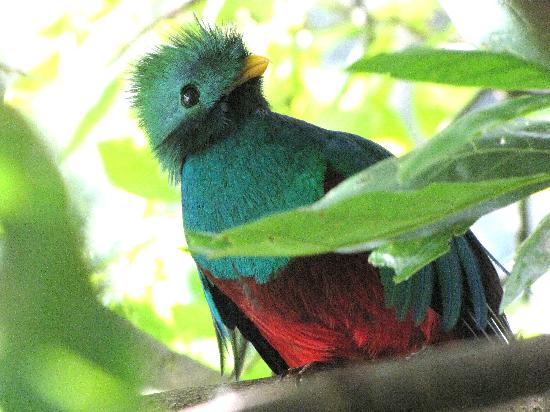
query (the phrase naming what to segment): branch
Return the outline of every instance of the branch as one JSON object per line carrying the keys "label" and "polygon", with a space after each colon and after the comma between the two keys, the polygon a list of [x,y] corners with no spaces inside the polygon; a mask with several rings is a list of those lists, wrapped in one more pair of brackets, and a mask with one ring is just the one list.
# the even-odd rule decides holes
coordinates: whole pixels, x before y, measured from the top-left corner
{"label": "branch", "polygon": [[523,199],[518,202],[518,211],[520,220],[520,224],[516,236],[516,247],[517,247],[526,240],[529,235],[531,231],[530,220],[530,216],[529,197]]}
{"label": "branch", "polygon": [[[148,405],[175,410],[218,396],[211,401],[198,405],[196,410],[218,410],[221,406],[236,411],[262,411],[303,410],[305,405],[310,410],[433,410],[475,408],[500,404],[499,410],[504,402],[517,401],[508,407],[536,409],[550,400],[539,396],[550,389],[550,336],[543,336],[509,345],[474,342],[451,343],[444,347],[428,349],[408,359],[380,362],[370,362],[313,373],[306,373],[299,378],[294,375],[281,379],[277,378],[169,392],[148,397]],[[527,400],[519,398],[540,395]]]}
{"label": "branch", "polygon": [[16,74],[22,76],[26,76],[27,74],[22,70],[9,66],[4,63],[0,62],[0,72],[7,74]]}

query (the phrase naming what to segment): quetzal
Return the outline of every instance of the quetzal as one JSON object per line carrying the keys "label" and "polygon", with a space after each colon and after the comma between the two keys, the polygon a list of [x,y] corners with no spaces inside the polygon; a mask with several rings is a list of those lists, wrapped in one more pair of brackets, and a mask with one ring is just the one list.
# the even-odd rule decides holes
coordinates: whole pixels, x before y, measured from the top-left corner
{"label": "quetzal", "polygon": [[[135,68],[132,81],[133,106],[155,154],[176,183],[181,182],[184,229],[193,231],[218,232],[271,214],[313,203],[344,179],[391,155],[380,146],[357,135],[328,130],[271,111],[262,91],[261,77],[268,64],[268,59],[249,54],[240,35],[232,29],[212,28],[199,25],[172,38],[171,44],[160,47],[140,60]],[[212,260],[199,254],[193,254],[219,339],[224,340],[236,329],[252,344],[275,373],[311,364],[404,355],[431,344],[477,336],[506,340],[510,333],[505,317],[497,314],[502,292],[497,274],[487,254],[471,232],[464,236],[453,239],[450,252],[422,269],[405,283],[393,284],[391,269],[377,269],[368,262],[368,252],[352,254],[331,253],[306,257],[229,257]]]}

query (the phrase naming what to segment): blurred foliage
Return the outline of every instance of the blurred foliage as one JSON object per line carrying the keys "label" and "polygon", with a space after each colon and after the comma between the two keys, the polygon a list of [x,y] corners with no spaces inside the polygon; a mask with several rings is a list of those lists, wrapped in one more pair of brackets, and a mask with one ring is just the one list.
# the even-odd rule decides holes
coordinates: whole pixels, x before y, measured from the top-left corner
{"label": "blurred foliage", "polygon": [[[129,192],[148,199],[170,202],[178,201],[180,197],[179,192],[173,187],[169,185],[166,177],[161,174],[160,167],[148,148],[136,148],[131,138],[126,139],[112,140],[99,143],[98,146],[106,173],[113,185]],[[127,173],[130,169],[132,173]]]}
{"label": "blurred foliage", "polygon": [[64,150],[62,156],[65,157],[71,154],[75,150],[76,150],[93,128],[106,114],[117,95],[122,85],[122,81],[120,78],[116,78],[109,83],[102,93],[98,101],[87,111],[78,125],[70,141]]}
{"label": "blurred foliage", "polygon": [[[112,326],[109,314],[97,307],[85,279],[93,269],[97,287],[106,305],[172,348],[215,368],[218,360],[213,327],[190,257],[179,250],[183,242],[178,191],[160,171],[128,108],[127,75],[132,61],[169,37],[180,25],[193,24],[194,14],[210,23],[232,23],[242,32],[251,50],[269,57],[272,64],[265,77],[265,91],[273,110],[326,127],[355,133],[377,141],[399,156],[444,129],[474,96],[478,89],[403,82],[387,76],[345,71],[356,60],[372,61],[400,49],[419,46],[437,48],[462,41],[435,0],[400,0],[367,2],[270,0],[266,1],[207,0],[183,2],[135,0],[79,0],[66,7],[50,3],[44,8],[37,3],[15,3],[23,16],[34,16],[9,28],[20,36],[16,53],[6,45],[0,46],[0,69],[7,77],[5,101],[33,119],[42,130],[68,184],[73,200],[85,216],[86,246],[80,242],[75,221],[58,174],[33,133],[17,113],[3,111],[3,123],[20,125],[11,146],[2,143],[0,161],[0,258],[6,261],[1,269],[15,276],[2,276],[2,329],[18,333],[1,335],[2,378],[15,386],[1,385],[0,394],[7,410],[24,410],[21,399],[29,399],[39,409],[85,410],[87,405],[100,405],[98,398],[75,397],[59,388],[66,386],[78,393],[80,389],[70,383],[104,382],[94,393],[106,402],[133,403],[130,389],[138,385],[123,335]],[[269,370],[257,355],[252,354],[242,377],[253,378],[269,375]],[[545,70],[519,63],[515,86],[526,75],[547,77]],[[485,85],[482,74],[510,61],[510,57],[498,58],[476,75],[476,86]],[[20,215],[32,223],[23,232],[8,222]],[[21,368],[21,355],[38,342],[26,370]],[[79,377],[59,373],[59,365],[72,365]],[[19,155],[15,148],[34,150],[32,158]],[[95,269],[88,267],[83,257],[91,257]],[[423,160],[437,159],[428,149]],[[528,157],[514,160],[529,166]],[[461,60],[451,68],[458,74]],[[395,72],[385,67],[378,71]],[[18,400],[16,393],[27,394]]]}
{"label": "blurred foliage", "polygon": [[460,3],[452,0],[440,0],[441,4],[449,14],[460,33],[468,40],[482,48],[497,51],[511,52],[526,59],[550,66],[550,32],[548,28],[548,16],[550,12],[550,3],[542,1],[504,0],[485,0],[482,5],[475,0],[464,0]]}
{"label": "blurred foliage", "polygon": [[2,342],[0,356],[0,403],[8,410],[74,411],[93,410],[135,410],[137,402],[139,360],[136,343],[124,335],[124,328],[114,315],[99,304],[88,280],[90,268],[82,256],[82,243],[59,173],[51,161],[43,144],[25,120],[14,110],[0,104],[0,221],[3,227],[2,240],[2,275],[0,279],[0,323]]}
{"label": "blurred foliage", "polygon": [[540,222],[540,223],[534,231],[520,246],[517,252],[517,257],[511,275],[506,282],[506,288],[501,307],[505,308],[522,295],[538,278],[547,273],[550,269],[550,214]]}
{"label": "blurred foliage", "polygon": [[55,52],[40,63],[24,76],[21,77],[15,82],[14,87],[25,90],[30,92],[34,92],[41,88],[44,84],[55,79],[58,74],[59,63],[60,61],[60,56],[59,52]]}

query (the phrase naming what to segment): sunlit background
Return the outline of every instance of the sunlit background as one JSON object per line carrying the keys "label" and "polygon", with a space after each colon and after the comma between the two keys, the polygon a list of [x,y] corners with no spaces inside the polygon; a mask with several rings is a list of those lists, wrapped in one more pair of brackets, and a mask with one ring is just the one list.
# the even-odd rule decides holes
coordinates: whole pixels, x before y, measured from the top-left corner
{"label": "sunlit background", "polygon": [[[177,188],[169,187],[167,177],[161,174],[128,107],[128,78],[131,62],[164,41],[181,26],[194,24],[195,16],[211,24],[233,24],[242,32],[251,52],[269,57],[272,63],[265,75],[265,91],[273,110],[329,128],[355,133],[373,139],[399,156],[442,129],[476,93],[476,89],[405,83],[376,75],[350,75],[344,69],[366,53],[375,54],[419,43],[433,46],[466,47],[435,0],[298,1],[286,0],[261,1],[205,0],[201,1],[105,0],[84,0],[48,1],[20,0],[0,8],[0,74],[5,85],[4,101],[26,113],[46,140],[69,185],[74,204],[84,222],[88,244],[87,252],[96,266],[94,281],[103,302],[173,349],[215,369],[219,366],[218,350],[210,318],[190,256],[186,253]],[[482,218],[473,228],[483,243],[507,268],[511,268],[518,229],[527,223],[531,229],[549,211],[550,199],[548,191],[530,198],[527,218],[521,219],[516,204]],[[533,285],[529,296],[510,310],[509,318],[514,330],[524,335],[550,333],[550,276],[543,277]],[[252,378],[269,375],[269,370],[256,355],[249,363],[243,377]]]}

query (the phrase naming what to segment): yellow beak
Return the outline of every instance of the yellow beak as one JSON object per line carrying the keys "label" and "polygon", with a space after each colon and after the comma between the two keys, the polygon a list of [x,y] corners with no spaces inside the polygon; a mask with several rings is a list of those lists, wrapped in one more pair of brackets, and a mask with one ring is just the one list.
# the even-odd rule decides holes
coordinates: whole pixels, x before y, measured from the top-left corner
{"label": "yellow beak", "polygon": [[254,78],[259,77],[264,73],[270,61],[266,58],[261,56],[251,55],[246,57],[244,66],[238,77],[232,85],[230,89],[234,89],[249,80]]}

